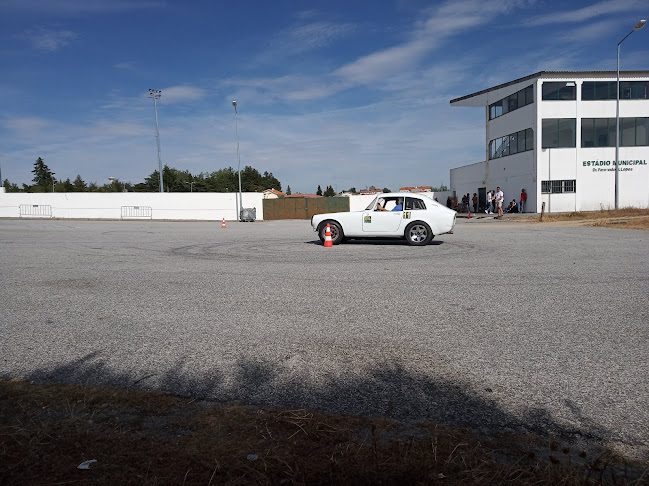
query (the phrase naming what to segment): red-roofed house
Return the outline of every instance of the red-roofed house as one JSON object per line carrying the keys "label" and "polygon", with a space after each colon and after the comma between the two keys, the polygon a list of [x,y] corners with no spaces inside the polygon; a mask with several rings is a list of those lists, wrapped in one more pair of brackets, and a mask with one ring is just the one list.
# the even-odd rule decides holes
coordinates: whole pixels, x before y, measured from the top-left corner
{"label": "red-roofed house", "polygon": [[295,193],[293,194],[284,196],[287,198],[319,198],[324,197],[319,195],[313,194],[309,194]]}
{"label": "red-roofed house", "polygon": [[280,191],[273,189],[268,189],[264,191],[263,192],[263,198],[266,199],[273,199],[286,196],[286,194]]}
{"label": "red-roofed house", "polygon": [[416,193],[427,192],[431,192],[433,187],[429,186],[406,186],[408,187],[403,187],[399,189],[399,192],[409,192]]}

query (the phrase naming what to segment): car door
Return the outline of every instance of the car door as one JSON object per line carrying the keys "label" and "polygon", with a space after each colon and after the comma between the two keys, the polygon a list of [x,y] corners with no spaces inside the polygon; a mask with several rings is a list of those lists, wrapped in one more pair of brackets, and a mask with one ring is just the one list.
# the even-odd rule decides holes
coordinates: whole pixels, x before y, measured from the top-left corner
{"label": "car door", "polygon": [[398,234],[400,228],[403,211],[388,211],[366,210],[362,212],[363,221],[362,226],[363,232],[390,235]]}

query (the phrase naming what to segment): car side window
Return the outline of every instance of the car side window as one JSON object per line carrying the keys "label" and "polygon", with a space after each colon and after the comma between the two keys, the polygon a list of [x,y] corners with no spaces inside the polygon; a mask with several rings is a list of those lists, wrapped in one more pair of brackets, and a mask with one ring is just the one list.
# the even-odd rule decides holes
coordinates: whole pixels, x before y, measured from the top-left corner
{"label": "car side window", "polygon": [[422,200],[415,198],[406,198],[406,205],[405,209],[408,210],[425,210],[426,208],[425,204]]}

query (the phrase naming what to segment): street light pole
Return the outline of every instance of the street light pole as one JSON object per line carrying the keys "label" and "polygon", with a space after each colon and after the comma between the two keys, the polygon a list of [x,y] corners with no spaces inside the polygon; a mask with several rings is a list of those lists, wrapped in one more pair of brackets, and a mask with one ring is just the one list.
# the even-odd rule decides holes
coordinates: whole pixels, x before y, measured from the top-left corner
{"label": "street light pole", "polygon": [[157,101],[161,96],[161,90],[148,89],[148,96],[153,99],[154,103],[154,107],[156,130],[155,134],[157,145],[157,151],[159,166],[159,178],[160,192],[164,192],[162,167],[161,158],[161,153],[159,137],[159,132],[157,110]]}
{"label": "street light pole", "polygon": [[238,119],[237,101],[233,99],[232,104],[235,111],[235,127],[237,146],[238,173],[239,191],[238,217],[237,215],[238,220],[241,220],[242,214],[242,198],[241,179],[240,164],[239,143],[238,126],[237,117]]}
{"label": "street light pole", "polygon": [[620,92],[620,47],[623,41],[627,39],[633,32],[642,28],[646,24],[647,20],[642,20],[617,44],[617,70],[616,93],[616,139],[615,162],[615,209],[619,209],[619,156],[620,134],[620,116],[619,112]]}

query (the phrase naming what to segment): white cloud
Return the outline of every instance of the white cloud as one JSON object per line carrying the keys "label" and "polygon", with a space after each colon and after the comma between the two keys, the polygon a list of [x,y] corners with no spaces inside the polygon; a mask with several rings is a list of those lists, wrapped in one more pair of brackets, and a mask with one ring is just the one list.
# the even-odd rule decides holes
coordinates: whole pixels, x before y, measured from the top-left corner
{"label": "white cloud", "polygon": [[646,0],[606,0],[579,9],[560,12],[555,12],[548,14],[534,17],[527,22],[528,25],[544,25],[566,23],[575,23],[584,22],[600,16],[614,14],[626,11],[638,9],[641,7],[646,7]]}
{"label": "white cloud", "polygon": [[114,68],[122,70],[135,70],[137,63],[134,61],[123,61],[125,62],[120,62],[113,65]]}
{"label": "white cloud", "polygon": [[441,42],[454,35],[476,26],[484,24],[501,14],[528,2],[512,0],[462,0],[458,1],[450,0],[438,7],[432,8],[424,12],[424,19],[418,21],[410,36],[410,40],[399,45],[369,54],[339,68],[334,73],[337,77],[354,83],[365,84],[379,81],[402,70],[414,68],[423,56],[438,48]]}
{"label": "white cloud", "polygon": [[29,39],[34,49],[50,52],[58,50],[68,45],[70,42],[78,37],[77,33],[67,30],[55,30],[39,26],[25,31],[25,37]]}
{"label": "white cloud", "polygon": [[600,21],[587,23],[578,27],[573,27],[565,31],[561,34],[557,34],[555,40],[558,42],[574,41],[575,42],[583,42],[599,38],[602,36],[602,32],[616,32],[620,23],[619,19],[607,19]]}
{"label": "white cloud", "polygon": [[201,88],[189,86],[173,86],[162,89],[162,97],[164,98],[164,102],[169,104],[190,101],[200,100],[206,96],[206,91]]}
{"label": "white cloud", "polygon": [[35,117],[23,117],[19,118],[10,118],[2,120],[1,124],[6,128],[15,132],[27,132],[30,134],[43,128],[48,124],[47,120]]}
{"label": "white cloud", "polygon": [[294,54],[301,53],[324,47],[339,39],[347,36],[355,30],[355,25],[347,23],[339,24],[329,22],[319,21],[295,25],[279,34],[275,40],[271,42],[271,48],[282,51],[283,54]]}

